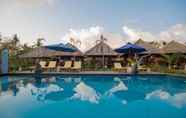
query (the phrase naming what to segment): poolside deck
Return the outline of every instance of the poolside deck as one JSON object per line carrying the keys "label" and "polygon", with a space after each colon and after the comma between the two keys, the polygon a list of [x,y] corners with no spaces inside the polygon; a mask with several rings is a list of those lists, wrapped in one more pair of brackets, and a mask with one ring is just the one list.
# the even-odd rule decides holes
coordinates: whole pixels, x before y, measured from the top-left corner
{"label": "poolside deck", "polygon": [[[80,72],[43,72],[42,75],[135,75],[133,74],[124,72],[108,71],[82,71]],[[21,72],[16,72],[5,74],[6,75],[32,75],[35,73],[33,72],[28,71],[25,71]],[[141,72],[137,74],[144,75],[153,75],[151,74],[155,75],[159,75],[163,73],[153,72]]]}
{"label": "poolside deck", "polygon": [[[71,76],[75,76],[78,75],[76,76],[87,75],[91,75],[106,76],[110,76],[108,75],[114,76],[112,75],[119,76],[137,76],[135,75],[145,76],[149,75],[150,77],[151,75],[158,76],[171,76],[180,77],[185,80],[186,80],[186,74],[180,74],[168,73],[152,72],[139,72],[138,74],[134,74],[122,72],[108,71],[82,71],[80,72],[44,72],[40,75],[43,77],[54,76],[59,76],[64,75],[69,76],[67,75]],[[23,71],[25,72],[17,72],[4,74],[0,74],[0,77],[7,76],[35,76],[35,73],[33,72],[27,71]]]}

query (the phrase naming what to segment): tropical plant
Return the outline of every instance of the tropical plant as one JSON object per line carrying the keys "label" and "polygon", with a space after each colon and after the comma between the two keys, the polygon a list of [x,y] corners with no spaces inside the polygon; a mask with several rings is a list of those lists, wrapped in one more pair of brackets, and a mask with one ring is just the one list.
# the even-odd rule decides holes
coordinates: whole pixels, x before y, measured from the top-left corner
{"label": "tropical plant", "polygon": [[180,53],[175,53],[173,54],[165,54],[161,55],[165,62],[167,62],[169,71],[171,68],[172,70],[172,65],[175,64],[176,65],[180,59],[186,59],[186,56],[184,54]]}
{"label": "tropical plant", "polygon": [[12,39],[12,43],[14,47],[18,47],[17,46],[20,41],[17,35],[18,34],[14,34]]}
{"label": "tropical plant", "polygon": [[35,47],[39,47],[43,46],[43,41],[45,41],[45,39],[43,38],[38,38],[36,41]]}
{"label": "tropical plant", "polygon": [[2,34],[0,32],[0,43],[2,40]]}
{"label": "tropical plant", "polygon": [[22,44],[21,45],[20,40],[17,34],[13,35],[14,36],[10,36],[4,37],[4,36],[0,34],[0,51],[6,48],[7,49],[9,50],[9,69],[10,71],[14,71],[18,69],[20,66],[24,66],[25,68],[29,66],[32,62],[29,60],[23,61],[25,60],[17,59],[19,58],[19,54],[22,54],[27,52],[34,48],[34,47],[38,46],[38,47],[43,45],[42,42],[45,39],[39,38],[36,43],[37,44],[32,45]]}
{"label": "tropical plant", "polygon": [[81,45],[81,41],[79,40],[75,40],[75,39],[71,37],[70,39],[70,43],[75,46],[80,47]]}

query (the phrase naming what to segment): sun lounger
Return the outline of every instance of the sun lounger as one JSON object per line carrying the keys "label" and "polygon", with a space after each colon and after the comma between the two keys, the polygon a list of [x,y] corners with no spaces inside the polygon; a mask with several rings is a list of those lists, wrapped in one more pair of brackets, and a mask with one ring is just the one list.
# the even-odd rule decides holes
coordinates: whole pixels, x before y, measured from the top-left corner
{"label": "sun lounger", "polygon": [[81,69],[81,61],[75,61],[74,64],[75,65],[71,68],[72,70],[76,70],[80,71]]}
{"label": "sun lounger", "polygon": [[55,61],[50,61],[47,67],[44,68],[46,69],[49,70],[47,69],[51,70],[56,68],[56,66],[57,62]]}
{"label": "sun lounger", "polygon": [[121,63],[117,62],[118,63],[114,63],[114,70],[117,71],[127,71],[127,68],[126,67],[122,67]]}
{"label": "sun lounger", "polygon": [[63,70],[69,70],[70,69],[72,65],[72,61],[65,61],[65,62],[64,66],[58,66],[58,71]]}
{"label": "sun lounger", "polygon": [[39,63],[41,67],[41,68],[45,68],[46,66],[46,62],[44,61],[40,61]]}
{"label": "sun lounger", "polygon": [[[46,67],[46,61],[40,61],[39,63],[41,67],[41,68],[45,69]],[[34,71],[36,67],[36,65],[32,66],[31,65],[28,69],[32,71]]]}
{"label": "sun lounger", "polygon": [[138,66],[138,71],[143,71],[141,72],[147,71],[147,68],[143,66]]}

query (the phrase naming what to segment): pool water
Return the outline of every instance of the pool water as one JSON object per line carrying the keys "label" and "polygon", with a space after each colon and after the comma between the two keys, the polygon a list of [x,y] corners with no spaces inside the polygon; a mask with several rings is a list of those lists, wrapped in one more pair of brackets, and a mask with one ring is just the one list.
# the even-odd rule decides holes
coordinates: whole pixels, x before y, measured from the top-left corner
{"label": "pool water", "polygon": [[0,118],[76,118],[138,118],[186,118],[186,78],[179,77],[158,75],[154,76],[147,75],[125,76],[86,76],[60,76],[46,77],[36,78],[28,76],[22,76],[0,77]]}

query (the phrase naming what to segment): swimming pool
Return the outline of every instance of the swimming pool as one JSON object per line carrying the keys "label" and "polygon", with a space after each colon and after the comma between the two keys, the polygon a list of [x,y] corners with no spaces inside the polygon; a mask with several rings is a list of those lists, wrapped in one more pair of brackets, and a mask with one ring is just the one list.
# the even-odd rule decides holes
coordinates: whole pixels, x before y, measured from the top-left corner
{"label": "swimming pool", "polygon": [[29,76],[14,76],[6,77],[8,76],[1,77],[0,86],[0,118],[60,118],[58,117],[67,118],[113,118],[182,118],[186,118],[186,79],[180,77],[161,75],[151,75],[119,76],[112,75],[106,76],[96,75],[98,76],[84,75],[77,75],[71,76],[59,76],[36,78]]}

